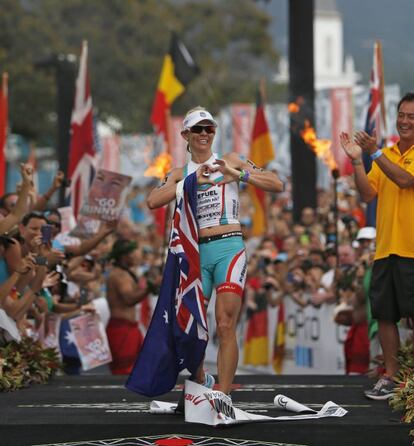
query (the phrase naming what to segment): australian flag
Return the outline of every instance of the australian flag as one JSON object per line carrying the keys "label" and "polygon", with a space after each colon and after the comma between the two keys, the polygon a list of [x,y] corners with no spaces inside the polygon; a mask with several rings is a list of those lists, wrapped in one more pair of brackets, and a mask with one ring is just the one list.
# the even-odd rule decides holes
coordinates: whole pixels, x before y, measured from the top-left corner
{"label": "australian flag", "polygon": [[127,388],[142,395],[153,397],[169,392],[175,385],[180,371],[187,369],[191,374],[195,374],[204,356],[208,340],[208,331],[206,317],[206,311],[202,289],[199,251],[198,246],[198,231],[196,219],[197,179],[195,173],[185,179],[182,190],[177,190],[177,201],[174,214],[167,258],[160,293],[153,317],[141,350],[126,384]]}

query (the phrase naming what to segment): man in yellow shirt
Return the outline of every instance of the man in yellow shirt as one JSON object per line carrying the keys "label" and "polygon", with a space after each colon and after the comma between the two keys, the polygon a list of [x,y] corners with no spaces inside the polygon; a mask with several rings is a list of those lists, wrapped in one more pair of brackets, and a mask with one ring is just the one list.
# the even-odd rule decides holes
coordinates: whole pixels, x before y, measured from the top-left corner
{"label": "man in yellow shirt", "polygon": [[[340,137],[341,145],[354,166],[356,185],[363,201],[369,202],[377,196],[377,242],[370,289],[370,298],[373,317],[378,320],[380,343],[383,351],[386,373],[378,381],[373,389],[365,391],[365,395],[370,399],[385,400],[392,396],[395,386],[393,379],[398,370],[397,354],[400,343],[397,323],[401,317],[414,317],[414,232],[412,228],[414,220],[414,93],[406,93],[398,104],[396,126],[400,139],[395,145],[381,150],[377,148],[375,134],[371,136],[361,131],[355,134],[353,142],[347,133],[341,133]],[[363,152],[368,153],[373,161],[372,170],[366,174],[361,158]]]}

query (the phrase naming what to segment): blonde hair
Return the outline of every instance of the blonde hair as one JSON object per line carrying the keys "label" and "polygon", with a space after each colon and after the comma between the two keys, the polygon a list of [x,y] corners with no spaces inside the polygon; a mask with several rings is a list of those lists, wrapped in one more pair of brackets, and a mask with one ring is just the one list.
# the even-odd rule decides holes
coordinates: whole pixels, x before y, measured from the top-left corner
{"label": "blonde hair", "polygon": [[194,112],[195,111],[207,111],[207,109],[205,107],[201,106],[197,106],[187,111],[187,112],[184,119],[190,114]]}

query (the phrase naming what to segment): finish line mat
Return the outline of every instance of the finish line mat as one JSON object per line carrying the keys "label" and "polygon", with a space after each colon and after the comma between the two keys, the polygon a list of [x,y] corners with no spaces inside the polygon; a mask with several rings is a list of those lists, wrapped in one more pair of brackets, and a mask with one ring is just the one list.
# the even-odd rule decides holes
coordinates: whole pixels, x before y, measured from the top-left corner
{"label": "finish line mat", "polygon": [[[232,396],[234,406],[244,411],[272,417],[293,414],[276,408],[273,401],[276,395],[283,394],[318,412],[326,401],[333,401],[349,412],[345,417],[316,420],[300,420],[245,424],[228,427],[216,427],[185,423],[183,415],[149,414],[151,400],[131,392],[124,388],[125,378],[99,375],[56,377],[50,384],[34,386],[17,392],[0,394],[0,446],[66,445],[70,446],[133,445],[183,446],[192,444],[215,445],[252,445],[365,446],[372,442],[375,446],[406,445],[412,443],[409,435],[410,425],[399,423],[400,414],[391,411],[386,402],[366,400],[363,395],[363,390],[373,385],[367,378],[358,376],[293,376],[247,375],[237,376]],[[169,394],[162,396],[162,400],[176,403],[183,387],[182,382]]]}

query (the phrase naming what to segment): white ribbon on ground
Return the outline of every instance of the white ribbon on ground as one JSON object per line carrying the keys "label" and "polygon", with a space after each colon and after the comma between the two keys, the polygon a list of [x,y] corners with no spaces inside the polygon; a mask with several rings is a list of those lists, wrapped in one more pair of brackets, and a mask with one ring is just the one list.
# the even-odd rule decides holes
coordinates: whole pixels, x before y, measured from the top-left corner
{"label": "white ribbon on ground", "polygon": [[[318,412],[289,398],[279,394],[275,398],[275,403],[278,407],[301,412],[299,415],[273,417],[246,412],[234,406],[230,397],[222,392],[209,389],[188,379],[185,383],[185,421],[195,423],[199,423],[213,426],[222,425],[228,425],[255,422],[318,419],[328,417],[343,417],[348,411],[329,400]],[[177,404],[157,401],[152,401],[150,408],[150,413],[174,413]],[[282,397],[282,399],[279,404],[277,404],[278,397]]]}

